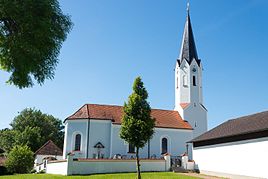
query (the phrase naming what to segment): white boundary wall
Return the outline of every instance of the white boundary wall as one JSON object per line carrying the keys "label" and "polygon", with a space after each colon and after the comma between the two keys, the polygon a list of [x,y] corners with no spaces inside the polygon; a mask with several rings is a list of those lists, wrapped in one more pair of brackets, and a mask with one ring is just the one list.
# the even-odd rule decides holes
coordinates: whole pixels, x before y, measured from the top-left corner
{"label": "white boundary wall", "polygon": [[[73,163],[72,170],[72,174],[77,175],[89,174],[94,173],[108,173],[129,172],[135,172],[136,170],[136,161],[134,160],[121,160],[123,161],[117,160],[113,160],[115,161],[109,160],[104,161],[98,160],[94,161],[74,161]],[[141,171],[166,171],[166,166],[165,168],[166,163],[165,160],[158,160],[154,161],[150,160],[146,161],[141,160]]]}
{"label": "white boundary wall", "polygon": [[193,151],[193,157],[201,173],[206,173],[213,172],[215,176],[215,174],[219,173],[219,175],[223,176],[221,173],[231,174],[235,176],[231,177],[236,179],[235,175],[239,175],[249,176],[263,178],[268,178],[268,173],[267,169],[268,163],[268,137],[264,137],[266,138],[261,138],[257,139],[241,141],[215,145],[199,147],[195,147]]}
{"label": "white boundary wall", "polygon": [[68,162],[66,161],[61,161],[59,162],[51,162],[47,163],[46,169],[46,173],[53,174],[68,175]]}
{"label": "white boundary wall", "polygon": [[[55,162],[51,162],[47,164],[46,173],[52,174],[71,175],[81,175],[97,173],[108,173],[129,172],[136,172],[136,160],[134,159],[125,160],[117,159],[96,159],[98,160],[87,159],[75,161],[73,161],[73,156],[68,156],[68,157],[67,161]],[[142,158],[140,161],[141,167],[141,171],[169,171],[170,169],[170,156],[168,155],[163,159],[147,159],[143,160]]]}

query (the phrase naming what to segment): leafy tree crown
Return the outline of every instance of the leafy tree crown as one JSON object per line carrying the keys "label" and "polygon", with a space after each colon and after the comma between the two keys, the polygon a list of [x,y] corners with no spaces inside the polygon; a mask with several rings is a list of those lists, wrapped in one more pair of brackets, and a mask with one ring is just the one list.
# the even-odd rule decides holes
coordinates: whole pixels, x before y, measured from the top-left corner
{"label": "leafy tree crown", "polygon": [[150,117],[151,110],[150,106],[146,99],[148,98],[148,94],[140,77],[137,77],[134,82],[133,87],[133,93],[129,96],[128,101],[128,102],[124,104],[123,111],[124,111],[123,120],[120,133],[120,137],[129,143],[130,143],[135,146],[135,147],[140,148],[144,147],[148,140],[152,138],[154,131],[154,119]]}
{"label": "leafy tree crown", "polygon": [[63,131],[64,127],[61,120],[56,118],[51,115],[45,114],[40,111],[32,108],[27,108],[21,111],[19,115],[15,117],[11,124],[12,129],[6,129],[0,130],[0,148],[4,149],[7,153],[16,145],[25,145],[29,146],[31,150],[35,152],[38,149],[45,143],[49,140],[52,140],[55,144],[61,148],[63,147],[64,135]]}
{"label": "leafy tree crown", "polygon": [[72,23],[69,16],[62,13],[60,6],[57,0],[23,0],[19,1],[15,0],[1,0],[0,3],[0,69],[11,73],[8,83],[13,84],[21,88],[34,86],[32,78],[36,80],[38,84],[43,84],[46,79],[51,79],[54,77],[54,73],[58,60],[57,58],[59,54],[62,43],[66,38],[72,26]]}

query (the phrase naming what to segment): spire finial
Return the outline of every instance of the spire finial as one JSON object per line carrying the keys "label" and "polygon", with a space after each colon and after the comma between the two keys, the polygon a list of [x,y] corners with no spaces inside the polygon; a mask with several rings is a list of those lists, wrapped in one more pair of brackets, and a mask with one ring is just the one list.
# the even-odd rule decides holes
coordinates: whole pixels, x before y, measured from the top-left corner
{"label": "spire finial", "polygon": [[187,12],[189,15],[190,8],[190,4],[189,0],[188,0],[187,5]]}

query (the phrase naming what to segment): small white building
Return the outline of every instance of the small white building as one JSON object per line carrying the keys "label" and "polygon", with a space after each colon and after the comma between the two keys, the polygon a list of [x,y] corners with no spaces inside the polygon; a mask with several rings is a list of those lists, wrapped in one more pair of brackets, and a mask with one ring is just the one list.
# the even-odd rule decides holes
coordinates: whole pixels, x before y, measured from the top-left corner
{"label": "small white building", "polygon": [[241,178],[245,179],[262,178],[268,178],[268,167],[267,163],[268,159],[268,111],[263,112],[230,120],[212,129],[200,136],[192,140],[193,144],[193,157],[201,173],[231,178]]}
{"label": "small white building", "polygon": [[55,160],[62,160],[63,158],[63,154],[62,149],[59,148],[53,141],[49,140],[35,152],[34,157],[35,155],[34,165],[35,167],[41,164],[46,160],[50,160],[48,159]]}
{"label": "small white building", "polygon": [[[175,110],[152,109],[151,115],[156,121],[155,132],[152,138],[145,147],[141,149],[140,156],[143,158],[161,157],[163,154],[168,153],[172,156],[178,156],[186,152],[191,158],[192,148],[187,142],[191,140],[195,137],[207,131],[207,111],[203,104],[202,81],[202,65],[201,61],[198,57],[191,25],[190,16],[188,11],[184,30],[181,48],[179,57],[176,61],[175,74]],[[73,153],[75,158],[111,158],[116,155],[120,155],[126,158],[134,157],[135,152],[133,147],[119,137],[123,113],[123,107],[114,105],[85,104],[77,111],[65,120],[65,135],[63,155],[65,160],[68,153]]]}

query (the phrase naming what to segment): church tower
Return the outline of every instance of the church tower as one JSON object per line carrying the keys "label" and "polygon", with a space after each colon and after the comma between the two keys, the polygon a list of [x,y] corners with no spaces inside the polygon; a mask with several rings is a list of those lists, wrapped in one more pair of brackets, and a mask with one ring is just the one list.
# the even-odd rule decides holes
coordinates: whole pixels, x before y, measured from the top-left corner
{"label": "church tower", "polygon": [[180,53],[179,57],[176,62],[175,73],[175,109],[179,112],[183,119],[189,122],[194,129],[193,133],[193,137],[196,137],[207,131],[207,111],[203,104],[202,81],[202,65],[201,61],[198,57],[193,34],[190,17],[189,8],[189,4],[188,4],[186,21],[183,35]]}

